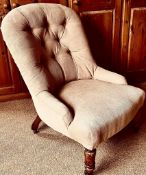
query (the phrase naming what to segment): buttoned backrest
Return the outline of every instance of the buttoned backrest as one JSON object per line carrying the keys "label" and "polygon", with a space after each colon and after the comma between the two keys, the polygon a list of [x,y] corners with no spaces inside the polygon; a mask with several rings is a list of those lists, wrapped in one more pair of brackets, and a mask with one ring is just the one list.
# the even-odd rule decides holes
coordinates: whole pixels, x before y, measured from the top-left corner
{"label": "buttoned backrest", "polygon": [[42,91],[47,90],[52,91],[57,88],[61,85],[65,83],[73,80],[82,79],[87,79],[92,78],[96,65],[93,60],[91,55],[85,35],[79,18],[75,12],[69,8],[58,4],[49,4],[40,3],[36,4],[31,4],[22,6],[15,9],[10,12],[4,19],[2,23],[2,30],[4,38],[9,49],[24,79],[32,95],[36,95]]}

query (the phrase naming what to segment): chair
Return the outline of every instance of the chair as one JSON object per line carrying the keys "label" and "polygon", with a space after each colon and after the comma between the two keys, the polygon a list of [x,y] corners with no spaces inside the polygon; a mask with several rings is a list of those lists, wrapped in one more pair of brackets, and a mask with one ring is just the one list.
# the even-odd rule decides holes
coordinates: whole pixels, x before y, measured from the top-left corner
{"label": "chair", "polygon": [[104,69],[97,65],[92,57],[79,17],[74,11],[69,8],[62,5],[37,3],[21,6],[9,12],[3,20],[1,26],[3,37],[12,55],[15,62],[19,69],[31,95],[38,116],[32,125],[32,129],[36,132],[38,131],[38,126],[41,120],[47,124],[48,126],[83,145],[85,149],[84,153],[85,157],[85,175],[92,175],[95,167],[95,160],[96,148],[101,142],[105,141],[125,127],[133,119],[144,103],[145,95],[141,89],[128,85],[124,77],[116,73]]}

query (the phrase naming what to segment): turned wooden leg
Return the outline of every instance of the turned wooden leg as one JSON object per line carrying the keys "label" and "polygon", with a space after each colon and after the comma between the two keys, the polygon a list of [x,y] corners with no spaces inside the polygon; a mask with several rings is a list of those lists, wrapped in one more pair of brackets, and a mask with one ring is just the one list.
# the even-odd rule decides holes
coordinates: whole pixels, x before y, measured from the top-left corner
{"label": "turned wooden leg", "polygon": [[85,148],[84,152],[85,160],[85,168],[84,175],[93,175],[93,172],[95,168],[95,163],[96,149],[90,150],[89,150]]}
{"label": "turned wooden leg", "polygon": [[38,127],[41,121],[40,117],[38,115],[32,124],[31,129],[33,130],[34,134],[38,132]]}

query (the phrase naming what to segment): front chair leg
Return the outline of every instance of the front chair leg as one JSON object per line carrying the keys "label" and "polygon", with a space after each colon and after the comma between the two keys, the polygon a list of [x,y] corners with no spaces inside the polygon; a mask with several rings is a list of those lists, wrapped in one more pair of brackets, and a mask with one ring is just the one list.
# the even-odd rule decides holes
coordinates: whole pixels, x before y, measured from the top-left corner
{"label": "front chair leg", "polygon": [[84,152],[85,162],[85,168],[84,175],[93,175],[93,174],[95,167],[95,163],[96,149],[90,150],[89,150],[85,148]]}
{"label": "front chair leg", "polygon": [[38,127],[41,121],[40,117],[37,115],[37,116],[33,123],[32,124],[31,129],[33,130],[34,134],[38,132]]}

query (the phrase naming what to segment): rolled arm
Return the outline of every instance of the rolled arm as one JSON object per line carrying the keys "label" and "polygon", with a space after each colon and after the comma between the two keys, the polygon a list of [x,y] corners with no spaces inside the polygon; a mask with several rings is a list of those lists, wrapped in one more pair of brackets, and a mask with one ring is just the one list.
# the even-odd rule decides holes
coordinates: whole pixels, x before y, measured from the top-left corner
{"label": "rolled arm", "polygon": [[96,79],[104,81],[113,83],[118,84],[127,84],[127,82],[124,76],[121,75],[111,71],[105,69],[99,66],[97,66],[96,70],[95,70],[93,78]]}
{"label": "rolled arm", "polygon": [[68,132],[67,131],[68,127],[72,121],[73,119],[73,117],[68,107],[54,96],[50,93],[46,91],[40,92],[37,96],[33,97],[34,104],[37,112],[41,119],[49,126],[57,131],[62,133],[66,135],[67,135]]}

